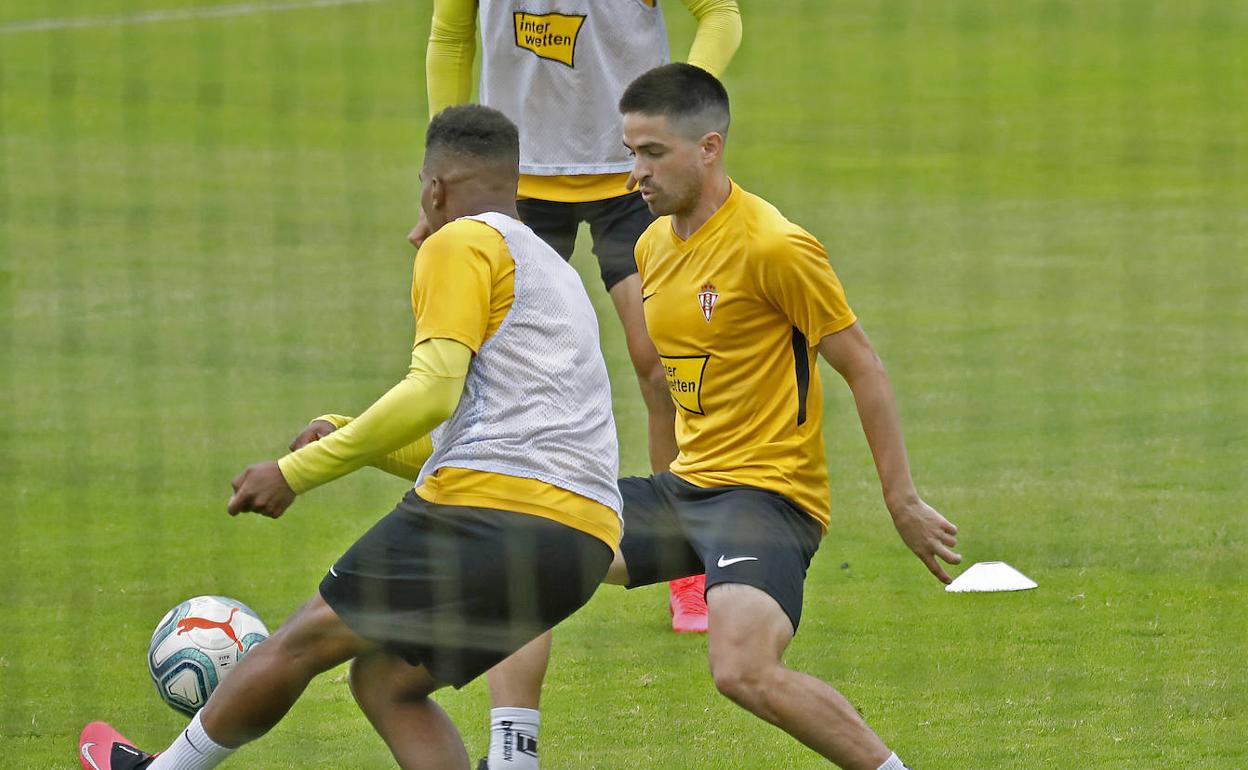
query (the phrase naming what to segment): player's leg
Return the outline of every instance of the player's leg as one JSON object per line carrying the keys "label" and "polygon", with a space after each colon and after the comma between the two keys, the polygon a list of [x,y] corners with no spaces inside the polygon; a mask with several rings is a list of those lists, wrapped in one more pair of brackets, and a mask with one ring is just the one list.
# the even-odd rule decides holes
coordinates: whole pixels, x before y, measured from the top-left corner
{"label": "player's leg", "polygon": [[[435,505],[408,494],[421,518],[423,551],[406,557],[405,580],[375,586],[354,577],[349,582],[359,584],[346,593],[383,598],[384,604],[401,610],[377,622],[365,603],[357,617],[387,649],[414,666],[418,664],[437,681],[461,688],[540,636],[587,602],[606,574],[613,550],[598,538],[542,517],[483,508]],[[406,734],[421,732],[407,726],[433,710],[417,707],[393,710],[383,719],[376,716],[386,703],[399,699],[418,700],[419,682],[397,682],[374,670],[383,664],[362,662],[353,673],[353,694],[399,758],[410,755]],[[509,740],[500,759],[505,770],[536,766],[536,732],[512,716]],[[385,574],[394,570],[376,568],[376,560],[390,558],[384,552],[373,554],[373,571]],[[532,648],[542,652],[540,667],[545,668],[545,650],[539,644]],[[348,574],[341,560],[335,567],[339,575]],[[414,756],[423,755],[416,744],[409,744]]]}
{"label": "player's leg", "polygon": [[[690,548],[670,508],[664,503],[652,477],[633,477],[620,480],[626,524],[623,539],[603,579],[607,583],[632,587],[646,585],[701,571],[701,562]],[[513,656],[488,672],[493,708],[492,715],[504,714],[516,703],[536,703],[540,694],[541,676],[545,672],[547,657],[533,654],[534,648],[526,647],[519,658]],[[536,755],[530,758],[512,752],[505,761],[497,760],[503,755],[504,735],[491,730],[490,760],[482,759],[477,770],[524,770],[537,767]],[[535,707],[530,716],[538,716]]]}
{"label": "player's leg", "polygon": [[148,770],[212,770],[243,744],[264,735],[282,719],[315,676],[371,649],[372,644],[355,634],[318,595],[292,616],[265,643],[253,647],[213,692],[208,701],[192,722],[164,752],[150,761],[140,752],[114,747],[103,765],[89,755],[89,747],[79,746],[84,758],[103,770],[130,768]]}
{"label": "player's leg", "polygon": [[781,659],[794,633],[791,622],[778,603],[760,589],[744,584],[724,583],[712,585],[707,594],[710,623],[708,643],[711,673],[718,691],[755,715],[780,728],[846,770],[878,770],[891,755],[886,746],[865,723],[850,703],[830,685],[812,676],[786,668]]}
{"label": "player's leg", "polygon": [[535,710],[539,708],[541,685],[546,673],[551,649],[551,635],[548,631],[531,641],[487,672],[491,701],[495,703],[507,703],[519,708]]}
{"label": "player's leg", "polygon": [[[654,473],[666,471],[677,454],[674,429],[675,409],[661,361],[647,330],[644,315],[644,298],[634,256],[635,242],[654,219],[638,193],[631,194],[583,205],[589,222],[603,282],[612,299],[624,330],[626,343],[647,411],[649,459]],[[694,575],[669,582],[669,604],[673,630],[680,632],[706,632],[705,579],[704,575]]]}
{"label": "player's leg", "polygon": [[700,554],[707,571],[709,626],[708,650],[712,675],[719,692],[844,768],[899,770],[885,747],[842,695],[824,681],[786,667],[781,659],[800,622],[806,570],[822,539],[821,524],[782,495],[751,487],[701,488],[670,475],[661,480],[694,549]]}
{"label": "player's leg", "polygon": [[564,260],[570,260],[573,254],[579,222],[576,217],[573,204],[535,199],[519,199],[517,203],[517,210],[523,223],[533,230],[535,234],[554,249]]}
{"label": "player's leg", "polygon": [[352,663],[350,673],[351,690],[362,710],[385,741],[401,768],[468,768],[469,760],[463,741],[447,714],[428,696],[442,685],[424,667],[415,667],[400,657],[382,650],[376,650],[356,658]]}
{"label": "player's leg", "polygon": [[[477,766],[482,770],[535,770],[538,766],[538,737],[540,725],[540,696],[549,661],[553,634],[545,632],[528,643],[487,672],[492,708],[490,712],[490,741],[487,755]],[[524,746],[524,751],[517,750],[517,746]]]}
{"label": "player's leg", "polygon": [[315,676],[373,648],[371,643],[352,632],[318,594],[283,624],[269,639],[251,649],[214,691],[204,707],[174,742],[154,759],[130,745],[121,735],[102,723],[93,723],[84,730],[79,746],[84,768],[103,770],[212,770],[245,743],[260,737],[280,721]]}
{"label": "player's leg", "polygon": [[352,631],[318,594],[291,617],[265,642],[252,648],[231,674],[221,682],[199,714],[208,736],[219,744],[233,748],[260,737],[275,725],[287,712],[315,676],[371,649],[373,645]]}
{"label": "player's leg", "polygon": [[703,564],[698,554],[691,545],[666,489],[673,477],[670,471],[646,477],[629,477],[621,479],[619,483],[623,504],[624,531],[618,554],[608,571],[606,582],[633,588],[666,582],[702,572]]}

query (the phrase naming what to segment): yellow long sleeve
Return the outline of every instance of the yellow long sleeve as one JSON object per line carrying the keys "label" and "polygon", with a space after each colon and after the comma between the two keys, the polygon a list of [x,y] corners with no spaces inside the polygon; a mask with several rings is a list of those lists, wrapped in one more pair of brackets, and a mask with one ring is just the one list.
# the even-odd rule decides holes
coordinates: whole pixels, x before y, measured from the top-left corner
{"label": "yellow long sleeve", "polygon": [[742,24],[737,0],[683,0],[686,6],[698,22],[697,29],[688,57],[688,63],[703,69],[720,78],[739,47],[742,37]]}
{"label": "yellow long sleeve", "polygon": [[[384,456],[372,458],[367,464],[370,466],[407,480],[414,482],[428,457],[433,453],[431,433]],[[313,421],[324,421],[333,424],[337,430],[353,422],[354,417],[334,414],[327,414],[316,417]]]}
{"label": "yellow long sleeve", "polygon": [[430,118],[448,106],[469,102],[472,92],[472,70],[475,53],[477,0],[435,0],[431,30],[426,53],[426,82]]}
{"label": "yellow long sleeve", "polygon": [[405,477],[412,463],[427,457],[432,448],[422,448],[420,440],[452,414],[460,398],[472,353],[469,348],[455,341],[439,338],[424,341],[414,347],[408,375],[357,418],[346,422],[331,434],[281,458],[279,467],[291,488],[299,494],[370,464]]}

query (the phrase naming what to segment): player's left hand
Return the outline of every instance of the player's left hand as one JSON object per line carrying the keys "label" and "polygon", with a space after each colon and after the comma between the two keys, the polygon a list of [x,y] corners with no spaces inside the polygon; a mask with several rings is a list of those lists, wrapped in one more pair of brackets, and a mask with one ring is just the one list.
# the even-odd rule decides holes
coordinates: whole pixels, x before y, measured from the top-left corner
{"label": "player's left hand", "polygon": [[899,534],[908,547],[916,554],[934,576],[946,585],[952,580],[937,560],[937,557],[949,564],[961,563],[962,556],[951,549],[957,545],[957,527],[917,496],[910,502],[898,506],[897,510],[891,511],[894,524]]}
{"label": "player's left hand", "polygon": [[271,461],[250,465],[231,482],[234,492],[228,503],[227,512],[233,516],[243,512],[255,512],[271,518],[279,518],[295,499],[296,495],[285,479],[276,461]]}

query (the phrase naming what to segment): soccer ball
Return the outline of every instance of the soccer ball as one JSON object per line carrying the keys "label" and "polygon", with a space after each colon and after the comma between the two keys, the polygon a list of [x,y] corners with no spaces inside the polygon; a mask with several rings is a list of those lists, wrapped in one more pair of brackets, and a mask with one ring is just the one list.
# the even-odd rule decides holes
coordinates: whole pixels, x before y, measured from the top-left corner
{"label": "soccer ball", "polygon": [[192,717],[204,704],[222,679],[252,647],[268,638],[269,630],[251,609],[234,599],[218,596],[198,596],[178,604],[165,615],[153,633],[147,659],[150,674],[160,697],[171,707]]}

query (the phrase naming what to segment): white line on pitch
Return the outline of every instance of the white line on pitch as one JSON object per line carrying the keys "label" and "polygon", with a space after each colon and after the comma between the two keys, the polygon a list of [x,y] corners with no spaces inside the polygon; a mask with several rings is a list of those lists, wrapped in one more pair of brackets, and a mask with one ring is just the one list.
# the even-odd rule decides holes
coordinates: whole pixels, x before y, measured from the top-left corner
{"label": "white line on pitch", "polygon": [[308,9],[382,2],[384,0],[293,0],[289,2],[261,3],[249,3],[221,6],[205,6],[189,8],[145,11],[126,15],[106,16],[86,16],[37,19],[0,24],[0,34],[70,29],[94,28],[211,18],[219,18]]}

